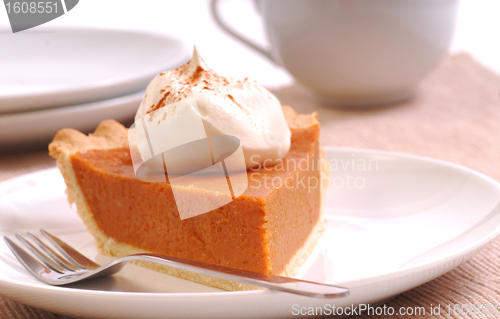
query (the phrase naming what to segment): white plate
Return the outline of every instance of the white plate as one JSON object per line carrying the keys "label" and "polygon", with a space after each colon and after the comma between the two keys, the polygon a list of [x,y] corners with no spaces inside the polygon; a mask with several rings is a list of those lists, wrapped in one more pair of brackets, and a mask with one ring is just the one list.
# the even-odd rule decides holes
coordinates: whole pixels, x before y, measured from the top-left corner
{"label": "white plate", "polygon": [[36,31],[28,31],[20,33],[0,32],[1,49],[0,54],[0,113],[18,112],[22,111],[87,103],[127,95],[144,89],[154,76],[163,71],[175,68],[188,61],[190,52],[182,42],[169,35],[135,31],[46,25],[38,27]]}
{"label": "white plate", "polygon": [[84,132],[88,132],[93,131],[100,122],[105,119],[115,119],[118,121],[123,121],[132,119],[136,112],[144,95],[144,92],[138,92],[130,95],[97,102],[67,107],[63,107],[52,109],[20,113],[0,115],[0,146],[7,146],[11,147],[40,142],[46,142],[52,139],[59,129],[71,127]]}
{"label": "white plate", "polygon": [[[302,278],[344,285],[352,290],[349,297],[329,300],[295,296],[291,294],[266,291],[225,292],[130,265],[121,273],[105,280],[66,288],[49,286],[36,281],[23,269],[5,245],[0,245],[0,293],[24,303],[66,315],[99,318],[275,318],[293,317],[304,307],[322,307],[326,304],[340,306],[374,303],[398,294],[428,281],[450,270],[469,258],[500,233],[500,184],[492,179],[466,168],[440,161],[415,156],[377,151],[329,148],[326,152],[332,167],[332,184],[327,193],[327,227],[319,245],[302,269]],[[48,170],[17,178],[0,184],[0,235],[11,235],[17,232],[44,228],[60,236],[90,257],[102,261],[104,257],[97,255],[92,238],[87,232],[73,209],[69,209],[64,192],[64,183],[57,170]]]}

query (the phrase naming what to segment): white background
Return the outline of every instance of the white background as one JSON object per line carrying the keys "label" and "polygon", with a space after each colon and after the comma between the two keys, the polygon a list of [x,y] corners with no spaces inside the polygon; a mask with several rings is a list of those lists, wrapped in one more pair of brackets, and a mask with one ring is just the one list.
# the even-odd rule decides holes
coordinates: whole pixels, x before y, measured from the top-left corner
{"label": "white background", "polygon": [[[209,13],[209,0],[197,0],[170,1],[164,0],[80,0],[77,6],[71,11],[55,20],[48,22],[47,26],[54,25],[70,25],[148,30],[175,35],[191,47],[195,44],[209,66],[221,75],[235,77],[249,77],[269,87],[277,87],[288,84],[293,81],[287,72],[224,33],[216,26]],[[473,54],[477,59],[500,73],[500,0],[461,0],[455,36],[450,50],[454,52],[464,50]],[[251,0],[225,0],[222,4],[222,14],[232,26],[263,46],[267,43],[266,37],[254,4]],[[4,31],[10,30],[6,9],[0,8],[0,28]]]}

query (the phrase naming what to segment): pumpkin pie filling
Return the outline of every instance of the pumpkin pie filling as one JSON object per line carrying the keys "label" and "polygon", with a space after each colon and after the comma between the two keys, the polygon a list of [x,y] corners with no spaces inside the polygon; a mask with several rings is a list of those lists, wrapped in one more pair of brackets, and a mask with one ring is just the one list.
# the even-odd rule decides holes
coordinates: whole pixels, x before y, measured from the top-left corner
{"label": "pumpkin pie filling", "polygon": [[[98,229],[111,241],[128,245],[142,251],[152,252],[219,265],[264,273],[291,275],[295,266],[292,261],[321,222],[321,196],[323,180],[320,162],[319,127],[317,122],[307,127],[291,128],[292,134],[290,151],[278,166],[247,170],[248,186],[246,192],[228,204],[204,214],[183,220],[179,216],[170,183],[143,182],[135,177],[128,147],[89,149],[72,153],[69,157],[76,181]],[[199,195],[195,190],[191,190],[190,201],[205,200],[207,196],[221,196],[216,193]],[[109,254],[120,255],[119,251],[100,249]]]}

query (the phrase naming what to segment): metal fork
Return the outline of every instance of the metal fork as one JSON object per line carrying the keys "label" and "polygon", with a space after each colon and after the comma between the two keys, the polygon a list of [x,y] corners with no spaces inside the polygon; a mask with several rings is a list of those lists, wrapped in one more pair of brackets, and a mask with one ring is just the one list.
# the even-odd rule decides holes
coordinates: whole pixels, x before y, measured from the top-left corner
{"label": "metal fork", "polygon": [[111,275],[121,270],[125,264],[131,261],[143,261],[150,262],[183,270],[237,282],[300,295],[319,298],[339,298],[349,295],[349,289],[336,286],[274,275],[268,275],[220,266],[163,255],[146,253],[127,256],[119,258],[102,266],[92,261],[58,238],[43,230],[39,231],[61,254],[57,253],[35,236],[28,232],[29,241],[19,234],[14,235],[33,255],[21,248],[5,235],[4,240],[13,253],[30,274],[42,282],[52,285],[64,285],[88,279]]}

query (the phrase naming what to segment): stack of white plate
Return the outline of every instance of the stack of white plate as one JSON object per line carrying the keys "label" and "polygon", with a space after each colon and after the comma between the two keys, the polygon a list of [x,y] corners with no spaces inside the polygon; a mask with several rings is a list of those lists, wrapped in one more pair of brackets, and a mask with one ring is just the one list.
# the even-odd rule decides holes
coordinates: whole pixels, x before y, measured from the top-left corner
{"label": "stack of white plate", "polygon": [[60,128],[70,127],[85,132],[91,132],[103,119],[113,119],[124,122],[131,121],[142,99],[146,87],[153,77],[163,71],[175,68],[188,61],[190,56],[189,49],[179,40],[167,35],[123,30],[58,27],[40,28],[35,30],[16,33],[1,32],[0,37],[1,48],[0,53],[0,148],[8,148],[49,141]]}

